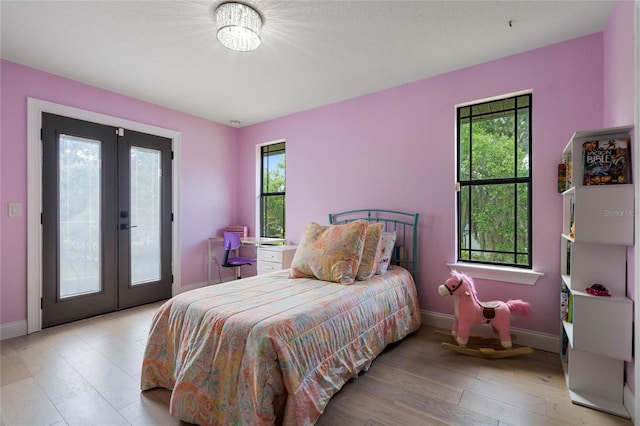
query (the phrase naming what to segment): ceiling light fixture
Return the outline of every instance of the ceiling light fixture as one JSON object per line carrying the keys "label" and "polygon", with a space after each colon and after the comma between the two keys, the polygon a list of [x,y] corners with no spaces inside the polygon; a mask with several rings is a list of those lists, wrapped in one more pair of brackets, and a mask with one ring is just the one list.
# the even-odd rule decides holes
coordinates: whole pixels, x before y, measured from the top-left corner
{"label": "ceiling light fixture", "polygon": [[228,2],[220,5],[215,11],[216,21],[218,26],[217,37],[220,43],[224,46],[232,50],[242,52],[255,50],[260,45],[261,41],[260,37],[262,22],[260,15],[256,10],[242,3]]}

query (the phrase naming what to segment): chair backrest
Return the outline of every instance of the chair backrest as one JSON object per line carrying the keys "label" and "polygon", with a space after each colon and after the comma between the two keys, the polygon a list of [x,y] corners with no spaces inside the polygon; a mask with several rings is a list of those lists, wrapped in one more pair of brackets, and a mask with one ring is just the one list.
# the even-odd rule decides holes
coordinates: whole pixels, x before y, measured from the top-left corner
{"label": "chair backrest", "polygon": [[241,246],[241,242],[239,234],[232,232],[224,232],[223,234],[224,248],[226,250],[235,250],[237,249]]}

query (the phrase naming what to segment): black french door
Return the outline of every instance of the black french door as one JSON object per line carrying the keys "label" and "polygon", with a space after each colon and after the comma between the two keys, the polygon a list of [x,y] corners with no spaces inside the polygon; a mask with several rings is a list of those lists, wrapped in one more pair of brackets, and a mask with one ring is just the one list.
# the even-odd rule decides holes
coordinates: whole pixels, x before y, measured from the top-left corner
{"label": "black french door", "polygon": [[42,268],[43,273],[42,326],[47,327],[151,302],[171,297],[172,272],[171,267],[171,173],[171,139],[60,116],[44,113],[42,133],[43,155],[42,163],[43,189],[42,233],[43,239]]}

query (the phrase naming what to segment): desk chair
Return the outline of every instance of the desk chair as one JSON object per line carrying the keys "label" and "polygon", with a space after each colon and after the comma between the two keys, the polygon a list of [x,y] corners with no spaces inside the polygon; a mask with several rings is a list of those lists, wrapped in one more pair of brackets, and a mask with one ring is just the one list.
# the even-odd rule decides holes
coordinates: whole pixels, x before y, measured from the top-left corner
{"label": "desk chair", "polygon": [[237,233],[231,232],[224,232],[223,236],[224,252],[222,266],[230,268],[236,268],[236,279],[241,279],[241,271],[240,267],[243,265],[250,265],[256,261],[256,259],[238,256],[230,257],[230,252],[239,249],[241,245],[240,237]]}

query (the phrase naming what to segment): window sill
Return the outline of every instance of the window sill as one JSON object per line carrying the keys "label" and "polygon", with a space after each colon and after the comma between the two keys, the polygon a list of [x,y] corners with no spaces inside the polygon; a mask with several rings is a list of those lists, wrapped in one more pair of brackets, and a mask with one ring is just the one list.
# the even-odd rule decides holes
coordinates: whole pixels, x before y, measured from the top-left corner
{"label": "window sill", "polygon": [[531,270],[509,267],[482,265],[467,263],[448,263],[447,265],[450,269],[466,274],[473,278],[478,278],[527,285],[535,285],[538,278],[545,274]]}

